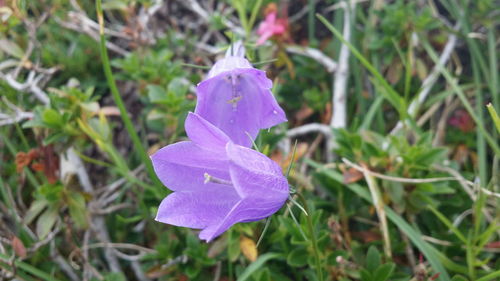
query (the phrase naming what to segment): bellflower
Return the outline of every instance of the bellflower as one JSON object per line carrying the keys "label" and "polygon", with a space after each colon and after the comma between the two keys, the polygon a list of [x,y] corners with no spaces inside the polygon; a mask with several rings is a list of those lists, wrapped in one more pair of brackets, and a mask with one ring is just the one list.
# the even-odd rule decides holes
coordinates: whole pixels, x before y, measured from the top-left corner
{"label": "bellflower", "polygon": [[190,140],[177,143],[162,148],[151,157],[155,171],[162,183],[174,191],[162,201],[159,207],[156,220],[167,224],[198,229],[202,229],[198,237],[209,242],[235,224],[241,222],[257,221],[271,215],[280,209],[288,197],[289,189],[287,180],[282,174],[280,167],[266,156],[256,151],[233,143],[225,133],[198,115],[190,112],[185,123],[185,129]]}
{"label": "bellflower", "polygon": [[248,147],[252,146],[252,139],[256,138],[260,129],[269,128],[283,122],[287,121],[285,114],[270,91],[273,83],[266,76],[265,72],[254,68],[244,57],[244,49],[238,41],[234,46],[230,47],[225,57],[217,62],[209,72],[207,78],[197,86],[197,102],[195,113],[199,115],[220,129],[236,144]]}

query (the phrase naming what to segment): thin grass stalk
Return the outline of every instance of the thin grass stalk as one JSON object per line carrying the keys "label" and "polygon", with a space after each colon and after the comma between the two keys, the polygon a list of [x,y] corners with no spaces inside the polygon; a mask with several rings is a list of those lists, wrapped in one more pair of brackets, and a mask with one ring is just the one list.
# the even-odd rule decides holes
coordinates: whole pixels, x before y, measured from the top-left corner
{"label": "thin grass stalk", "polygon": [[[465,94],[460,87],[459,87],[455,78],[453,78],[449,71],[442,66],[438,65],[441,72],[450,85],[455,91],[457,95],[461,101],[463,105],[471,117],[475,122],[478,128],[478,130],[484,137],[486,141],[492,148],[496,155],[500,156],[500,148],[496,141],[487,131],[481,119],[478,118],[472,107]],[[435,52],[429,44],[424,38],[421,38],[422,43],[428,54],[431,58],[437,65],[438,62],[438,58]]]}
{"label": "thin grass stalk", "polygon": [[[477,127],[476,130],[477,151],[478,155],[478,164],[480,183],[481,186],[487,186],[487,164],[486,145],[484,137],[481,133],[479,127]],[[481,87],[480,75],[478,67],[476,60],[473,59],[472,64],[473,76],[475,88],[476,106],[477,117],[484,125],[484,118],[483,113],[484,109],[483,102],[483,93]]]}
{"label": "thin grass stalk", "polygon": [[[259,13],[261,5],[262,5],[262,0],[257,0],[255,4],[254,3],[253,8],[251,12],[250,18],[248,22],[250,32],[253,27],[255,23],[257,16],[258,12]],[[251,34],[247,34],[247,38],[249,35]]]}
{"label": "thin grass stalk", "polygon": [[498,71],[498,62],[497,58],[495,32],[494,25],[488,31],[488,49],[490,68],[490,74],[491,76],[489,80],[491,90],[492,102],[496,110],[500,110],[500,97],[498,77],[499,76]]}
{"label": "thin grass stalk", "polygon": [[323,281],[324,280],[323,276],[323,272],[321,267],[321,263],[317,241],[312,221],[312,213],[311,213],[306,200],[301,194],[298,194],[298,197],[302,203],[304,208],[309,215],[306,218],[308,228],[311,239],[311,241],[313,248],[316,264],[316,271],[317,277],[319,281]]}
{"label": "thin grass stalk", "polygon": [[135,148],[145,166],[149,176],[157,186],[162,186],[154,171],[151,161],[133,125],[117,87],[111,68],[108,54],[106,46],[106,41],[104,33],[104,20],[101,0],[96,0],[96,9],[100,30],[99,28],[100,40],[100,51],[103,65],[103,69],[111,92],[114,100],[120,112],[120,115],[128,133],[131,138]]}
{"label": "thin grass stalk", "polygon": [[315,24],[315,0],[308,0],[308,35],[309,45],[316,45],[315,30],[316,29]]}

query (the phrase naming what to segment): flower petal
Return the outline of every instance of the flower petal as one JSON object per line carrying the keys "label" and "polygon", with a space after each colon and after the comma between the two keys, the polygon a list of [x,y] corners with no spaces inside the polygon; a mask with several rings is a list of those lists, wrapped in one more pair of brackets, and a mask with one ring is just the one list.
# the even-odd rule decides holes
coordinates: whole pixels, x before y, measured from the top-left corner
{"label": "flower petal", "polygon": [[199,146],[205,149],[215,151],[223,151],[227,142],[231,141],[228,136],[218,128],[197,114],[189,112],[185,122],[185,129],[189,139]]}
{"label": "flower petal", "polygon": [[227,155],[229,159],[229,169],[232,182],[239,195],[243,198],[260,198],[260,200],[267,202],[276,202],[282,205],[286,200],[289,193],[289,189],[287,180],[283,175],[280,167],[273,161],[262,153],[240,146],[228,143],[226,147]]}
{"label": "flower petal", "polygon": [[[244,58],[244,48],[242,54],[241,47],[235,46],[234,52],[237,52],[233,56],[229,55],[228,57],[226,52],[226,57],[220,60],[218,60],[210,70],[207,76],[207,79],[214,77],[224,72],[232,71],[236,69],[247,68],[251,69],[253,68],[249,61]],[[228,51],[230,55],[231,46]]]}
{"label": "flower petal", "polygon": [[248,198],[247,199],[243,199],[234,206],[224,218],[217,224],[210,225],[200,232],[199,238],[208,242],[209,242],[227,230],[233,225],[240,222],[246,222],[257,221],[272,215],[282,207],[283,203],[273,202],[264,202],[258,199]]}
{"label": "flower petal", "polygon": [[255,69],[236,69],[229,72],[225,72],[215,77],[206,80],[199,84],[197,89],[198,99],[195,112],[220,129],[230,137],[233,142],[249,148],[252,144],[252,139],[255,139],[260,129],[270,127],[286,120],[283,110],[279,106],[269,89],[272,85],[271,81],[265,77],[265,72]]}
{"label": "flower petal", "polygon": [[202,229],[215,224],[219,224],[228,214],[233,207],[239,202],[240,198],[231,186],[220,185],[204,190],[175,192],[166,197],[161,203],[158,209],[156,220],[165,223],[178,226]]}
{"label": "flower petal", "polygon": [[223,150],[219,153],[204,149],[190,141],[185,141],[169,145],[161,149],[151,156],[155,172],[164,185],[170,189],[175,191],[182,190],[203,190],[217,184],[211,183],[204,183],[204,174],[207,173],[215,177],[226,180],[230,180],[228,169],[228,163],[227,158]]}

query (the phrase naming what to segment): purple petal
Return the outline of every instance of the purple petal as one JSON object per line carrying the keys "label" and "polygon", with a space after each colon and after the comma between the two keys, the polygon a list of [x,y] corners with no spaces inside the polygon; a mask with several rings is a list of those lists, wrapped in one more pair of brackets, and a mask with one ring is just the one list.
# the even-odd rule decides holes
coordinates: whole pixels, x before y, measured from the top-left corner
{"label": "purple petal", "polygon": [[[253,68],[249,61],[242,57],[240,57],[236,55],[237,56],[228,56],[220,60],[218,60],[210,70],[207,76],[207,79],[214,77],[224,72],[232,71],[233,70],[239,68]],[[233,51],[237,51],[239,50],[235,50]],[[230,49],[227,50],[230,51]]]}
{"label": "purple petal", "polygon": [[213,183],[204,183],[204,174],[207,173],[215,177],[226,180],[230,180],[228,169],[228,162],[224,151],[216,152],[204,149],[192,142],[186,141],[169,145],[161,149],[151,156],[155,172],[164,185],[170,189],[175,191],[182,190],[204,190],[217,185]]}
{"label": "purple petal", "polygon": [[189,139],[199,146],[209,150],[218,151],[223,151],[226,145],[230,140],[228,136],[218,128],[197,114],[189,112],[185,122],[185,129]]}
{"label": "purple petal", "polygon": [[229,168],[232,182],[238,193],[243,198],[259,198],[263,201],[268,202],[275,202],[282,205],[287,199],[289,192],[288,182],[283,175],[280,167],[273,161],[262,153],[240,146],[228,143],[226,147],[227,154],[230,163]]}
{"label": "purple petal", "polygon": [[212,225],[219,224],[227,216],[230,211],[240,199],[234,189],[230,186],[219,185],[214,187],[203,190],[182,192],[175,192],[164,199],[160,204],[157,215],[156,220],[165,223],[178,226],[202,229]]}
{"label": "purple petal", "polygon": [[233,225],[240,222],[248,222],[260,220],[273,214],[282,207],[283,203],[273,202],[264,202],[258,199],[248,198],[242,200],[235,205],[220,223],[210,225],[199,233],[199,238],[208,242],[209,242],[227,230]]}
{"label": "purple petal", "polygon": [[197,89],[198,99],[195,112],[220,129],[231,138],[231,140],[237,144],[248,147],[252,146],[252,139],[255,139],[260,129],[270,127],[286,120],[283,110],[279,106],[269,90],[272,84],[265,76],[265,72],[251,68],[242,68],[222,73],[199,84]]}

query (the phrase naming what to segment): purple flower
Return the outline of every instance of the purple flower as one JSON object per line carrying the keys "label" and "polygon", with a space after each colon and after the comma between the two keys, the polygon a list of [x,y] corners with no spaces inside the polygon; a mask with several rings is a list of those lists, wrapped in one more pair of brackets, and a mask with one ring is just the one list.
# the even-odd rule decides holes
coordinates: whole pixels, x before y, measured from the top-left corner
{"label": "purple flower", "polygon": [[190,141],[179,142],[162,148],[151,157],[156,174],[164,184],[174,191],[162,201],[159,207],[156,220],[165,223],[178,226],[202,229],[198,237],[209,242],[235,224],[241,222],[257,221],[271,215],[280,209],[288,197],[289,190],[288,183],[279,166],[266,156],[254,150],[235,144],[219,129],[196,114],[190,113],[186,119],[185,128]]}
{"label": "purple flower", "polygon": [[269,128],[283,122],[287,121],[285,114],[270,91],[273,82],[267,78],[265,72],[252,67],[248,60],[244,59],[244,49],[239,42],[228,50],[225,58],[218,61],[209,72],[207,78],[197,86],[197,104],[195,112],[202,117],[220,129],[229,136],[234,143],[247,147],[252,146],[252,139],[256,138],[260,129]]}

